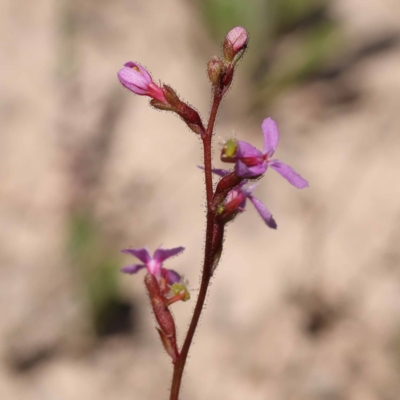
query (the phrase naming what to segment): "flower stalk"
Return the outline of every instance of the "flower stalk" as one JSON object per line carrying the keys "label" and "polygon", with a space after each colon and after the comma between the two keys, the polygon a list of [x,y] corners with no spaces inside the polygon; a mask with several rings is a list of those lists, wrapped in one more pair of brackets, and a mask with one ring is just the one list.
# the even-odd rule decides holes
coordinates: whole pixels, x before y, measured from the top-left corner
{"label": "flower stalk", "polygon": [[[225,226],[245,210],[247,199],[251,202],[268,227],[276,229],[276,223],[267,207],[252,194],[256,185],[245,186],[251,181],[259,178],[271,167],[297,188],[304,188],[309,184],[290,167],[278,160],[271,160],[279,141],[279,133],[275,122],[270,118],[265,119],[262,124],[264,143],[263,152],[257,149],[247,142],[234,139],[226,140],[221,153],[222,162],[235,164],[233,170],[212,169],[212,141],[216,119],[220,105],[232,82],[238,61],[243,57],[248,45],[248,33],[243,27],[234,27],[227,35],[224,41],[222,58],[214,56],[207,65],[207,73],[212,86],[212,105],[206,128],[197,110],[183,101],[169,85],[156,85],[148,71],[137,63],[129,62],[119,71],[118,77],[123,86],[136,94],[151,97],[150,104],[155,108],[173,112],[180,116],[190,129],[197,134],[202,140],[205,182],[206,202],[206,222],[205,245],[200,287],[193,314],[181,350],[178,346],[175,323],[169,308],[176,302],[189,300],[190,296],[182,276],[174,270],[163,267],[164,261],[181,253],[185,248],[179,247],[168,249],[157,248],[152,257],[146,248],[139,249],[131,248],[122,251],[139,259],[142,263],[125,266],[122,271],[129,274],[135,274],[141,270],[146,269],[145,283],[158,326],[157,330],[164,348],[173,361],[173,367],[170,400],[179,400],[182,378],[191,345],[204,305],[211,278],[220,260],[223,249]],[[213,190],[213,173],[222,178]]]}

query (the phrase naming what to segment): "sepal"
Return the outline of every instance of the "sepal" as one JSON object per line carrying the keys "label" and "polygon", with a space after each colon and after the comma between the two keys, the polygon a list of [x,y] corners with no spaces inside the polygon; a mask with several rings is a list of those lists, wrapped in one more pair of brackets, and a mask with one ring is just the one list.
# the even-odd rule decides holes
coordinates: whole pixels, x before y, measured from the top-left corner
{"label": "sepal", "polygon": [[223,246],[224,234],[224,230],[225,224],[216,222],[214,225],[213,231],[212,248],[211,252],[212,262],[211,267],[210,274],[213,275],[219,263],[222,254]]}
{"label": "sepal", "polygon": [[151,101],[151,103],[154,107],[162,110],[171,111],[177,113],[184,121],[191,130],[197,134],[203,134],[205,131],[201,118],[197,111],[187,104],[179,99],[179,97],[175,91],[171,87],[167,85],[163,85],[163,92],[166,99],[169,105],[166,106],[160,102]]}
{"label": "sepal", "polygon": [[225,66],[223,61],[218,57],[214,56],[208,63],[207,66],[207,70],[208,76],[213,86],[217,86],[219,87],[221,83],[221,78],[225,73]]}
{"label": "sepal", "polygon": [[156,327],[157,331],[158,332],[163,346],[168,355],[172,358],[173,363],[175,364],[179,356],[179,352],[177,348],[176,341],[172,338],[168,337],[160,328]]}
{"label": "sepal", "polygon": [[176,343],[176,332],[175,323],[172,315],[166,304],[166,300],[162,292],[158,282],[155,276],[151,274],[147,274],[144,280],[155,316],[156,319],[159,325],[159,331],[163,332],[160,335],[163,345],[167,352],[172,357],[174,362],[179,355]]}

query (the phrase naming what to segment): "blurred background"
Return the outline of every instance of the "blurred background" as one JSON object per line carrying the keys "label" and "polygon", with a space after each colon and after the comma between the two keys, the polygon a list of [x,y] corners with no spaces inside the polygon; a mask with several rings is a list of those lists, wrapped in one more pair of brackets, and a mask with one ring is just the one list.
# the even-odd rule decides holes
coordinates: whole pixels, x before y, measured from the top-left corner
{"label": "blurred background", "polygon": [[[150,70],[155,80],[169,84],[206,118],[210,107],[210,89],[204,65],[220,51],[220,44],[229,29],[240,24],[250,32],[250,46],[219,115],[215,144],[215,165],[219,167],[218,142],[233,135],[261,146],[261,121],[269,115],[277,121],[282,136],[277,155],[310,181],[310,188],[298,191],[272,171],[262,181],[254,194],[270,208],[278,224],[278,231],[268,229],[251,206],[229,226],[224,253],[215,277],[184,376],[182,399],[321,400],[399,400],[400,392],[400,1],[396,0],[172,0],[168,2],[131,0],[3,0],[0,5],[1,72],[0,79],[0,398],[6,400],[142,400],[167,399],[172,367],[160,344],[141,276],[120,275],[119,268],[133,261],[119,252],[124,247],[187,247],[184,253],[166,265],[185,274],[195,299],[202,259],[204,227],[203,175],[195,166],[201,163],[200,142],[176,116],[149,108],[147,99],[123,90],[115,73],[128,60],[138,61]],[[173,305],[180,341],[184,337],[194,302]]]}

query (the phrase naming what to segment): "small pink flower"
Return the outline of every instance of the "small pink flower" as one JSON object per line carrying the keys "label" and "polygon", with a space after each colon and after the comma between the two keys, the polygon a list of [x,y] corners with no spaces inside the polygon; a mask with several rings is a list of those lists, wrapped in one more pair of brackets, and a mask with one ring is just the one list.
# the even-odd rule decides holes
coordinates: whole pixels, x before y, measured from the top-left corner
{"label": "small pink flower", "polygon": [[146,248],[137,249],[131,248],[122,250],[123,253],[131,254],[140,260],[144,264],[135,264],[126,266],[120,270],[123,272],[130,274],[135,274],[142,269],[146,268],[149,274],[154,275],[160,282],[160,278],[164,278],[169,285],[180,282],[181,276],[176,271],[164,268],[162,265],[165,260],[181,253],[184,249],[183,246],[171,249],[166,249],[158,248],[154,253],[152,257]]}
{"label": "small pink flower", "polygon": [[161,102],[168,104],[161,87],[154,83],[148,71],[143,67],[140,64],[130,61],[125,63],[123,68],[118,72],[118,78],[122,85],[128,89],[136,94],[148,96]]}
{"label": "small pink flower", "polygon": [[244,141],[228,141],[227,144],[229,147],[225,146],[222,152],[221,159],[226,162],[232,162],[236,163],[235,167],[235,171],[237,175],[243,178],[256,178],[264,174],[269,167],[273,169],[277,172],[290,183],[297,188],[304,188],[308,186],[308,182],[292,169],[291,167],[277,159],[271,159],[275,152],[280,138],[278,129],[275,121],[270,118],[265,118],[261,126],[264,139],[264,147],[262,152],[250,144]]}

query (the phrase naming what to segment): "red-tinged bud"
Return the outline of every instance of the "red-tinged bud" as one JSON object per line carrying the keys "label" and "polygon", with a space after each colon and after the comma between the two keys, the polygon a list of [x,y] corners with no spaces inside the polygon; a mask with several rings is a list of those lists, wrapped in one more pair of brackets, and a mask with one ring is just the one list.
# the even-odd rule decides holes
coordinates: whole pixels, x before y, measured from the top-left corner
{"label": "red-tinged bud", "polygon": [[174,365],[177,360],[179,356],[179,353],[177,348],[176,341],[166,335],[158,328],[156,328],[159,334],[162,343],[164,348],[169,356],[172,358]]}
{"label": "red-tinged bud", "polygon": [[239,189],[232,189],[228,194],[222,205],[218,206],[217,211],[216,220],[221,223],[225,224],[231,221],[236,217],[238,213],[244,211],[244,207],[246,203],[246,194],[241,189],[239,184]]}
{"label": "red-tinged bud", "polygon": [[243,54],[247,47],[248,42],[249,38],[248,33],[243,27],[238,26],[229,31],[227,35],[223,44],[223,51],[224,59],[229,62],[234,61],[235,64]]}
{"label": "red-tinged bud", "polygon": [[219,86],[221,83],[221,77],[224,75],[225,71],[225,66],[223,62],[220,58],[214,56],[208,63],[207,68],[208,77],[213,85],[214,86]]}
{"label": "red-tinged bud", "polygon": [[[168,339],[169,346],[172,346],[176,355],[178,352],[176,345],[176,330],[174,320],[171,313],[168,308],[166,304],[166,300],[162,293],[158,282],[156,277],[150,273],[145,276],[145,284],[147,288],[149,296],[156,319],[164,336]],[[163,343],[164,345],[164,339],[162,339]]]}
{"label": "red-tinged bud", "polygon": [[128,89],[136,94],[148,96],[159,101],[159,102],[166,103],[162,88],[155,84],[147,70],[139,64],[131,61],[124,64],[124,66],[118,73],[118,77],[122,85]]}
{"label": "red-tinged bud", "polygon": [[226,175],[218,182],[213,199],[213,209],[216,210],[222,205],[226,198],[229,192],[236,187],[243,181],[242,177],[237,176],[235,172],[232,172]]}

